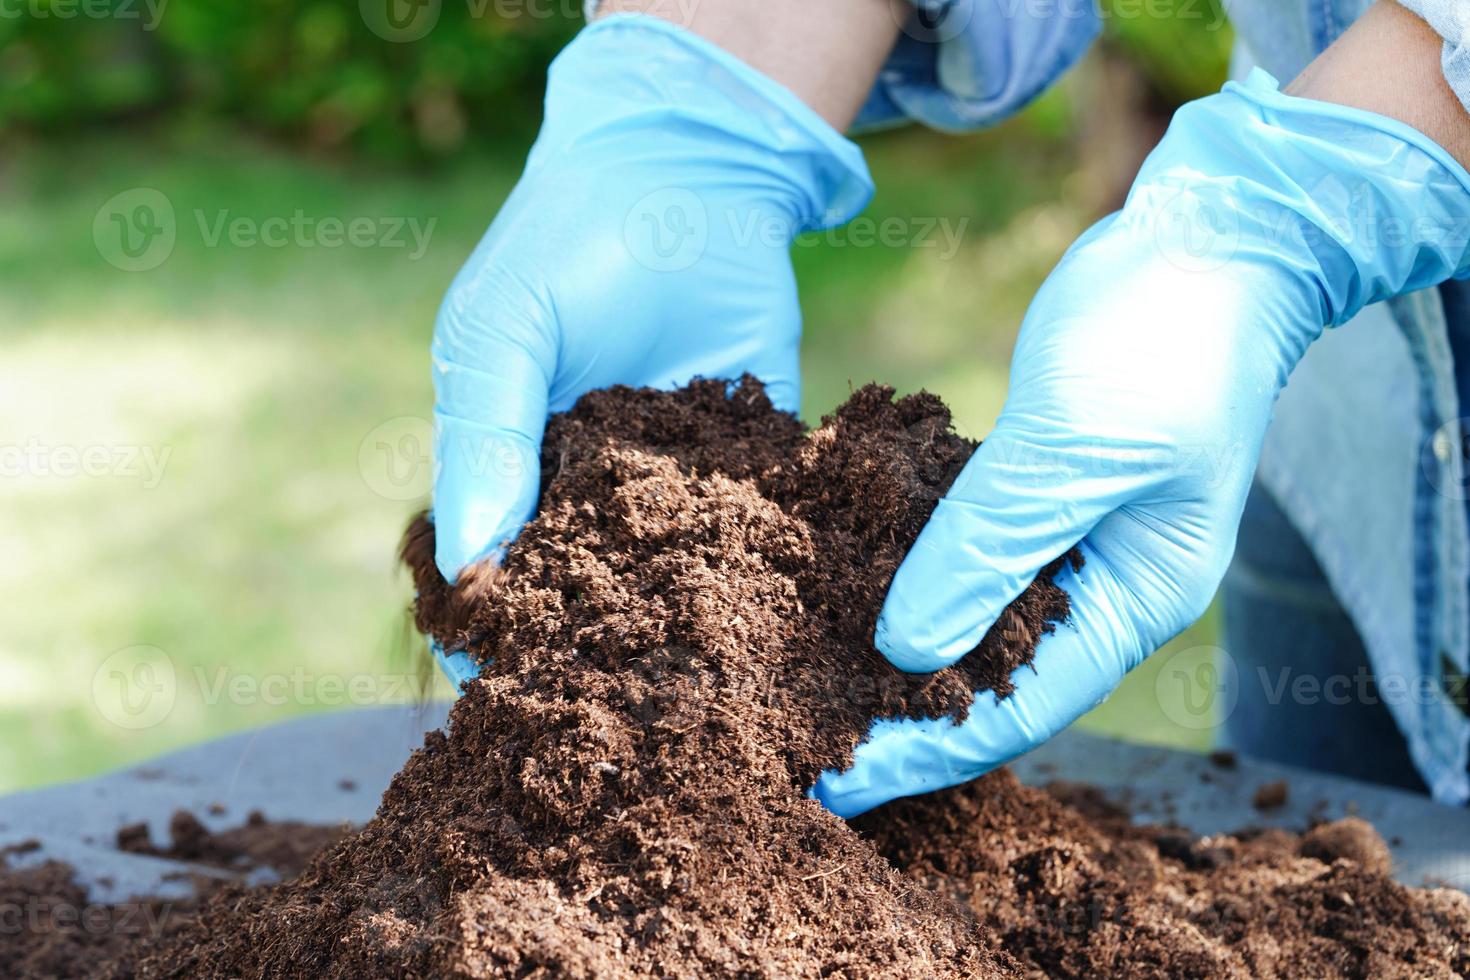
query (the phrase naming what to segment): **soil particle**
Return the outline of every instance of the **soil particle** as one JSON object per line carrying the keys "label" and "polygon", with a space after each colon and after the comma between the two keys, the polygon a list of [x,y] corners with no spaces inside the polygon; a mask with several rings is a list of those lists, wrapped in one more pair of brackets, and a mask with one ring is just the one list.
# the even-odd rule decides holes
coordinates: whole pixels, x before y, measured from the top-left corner
{"label": "soil particle", "polygon": [[1366,871],[1387,875],[1391,872],[1393,861],[1389,848],[1370,824],[1360,818],[1349,817],[1343,819],[1321,824],[1308,831],[1302,838],[1300,852],[1303,856],[1315,858],[1326,863],[1341,859],[1355,863]]}
{"label": "soil particle", "polygon": [[347,835],[348,828],[315,826],[289,821],[269,822],[261,811],[251,811],[242,827],[216,832],[210,832],[195,815],[184,809],[172,814],[169,831],[171,842],[165,849],[153,846],[147,823],[124,826],[116,835],[116,848],[121,851],[154,856],[238,871],[260,867],[297,869],[325,846]]}
{"label": "soil particle", "polygon": [[619,389],[592,394],[548,426],[540,508],[498,569],[471,569],[453,589],[433,569],[433,525],[421,519],[409,531],[403,553],[416,578],[418,626],[484,664],[453,709],[447,731],[431,733],[390,785],[372,822],[322,853],[294,880],[265,888],[226,887],[167,935],[112,962],[115,972],[141,976],[867,977],[872,976],[1447,976],[1470,969],[1470,903],[1456,893],[1409,891],[1337,848],[1276,830],[1198,840],[1175,827],[1135,826],[1126,812],[1089,787],[1025,788],[1006,770],[949,791],[894,802],[847,824],[803,795],[821,769],[843,766],[875,717],[963,715],[975,696],[1004,697],[1041,637],[1066,619],[1066,595],[1053,582],[1067,557],[1050,565],[973,652],[951,669],[923,678],[896,673],[872,648],[871,632],[893,571],[974,446],[956,436],[938,399],[866,387],[812,433],[773,409],[755,381],[734,385],[702,381],[673,394]]}
{"label": "soil particle", "polygon": [[1238,765],[1238,758],[1235,751],[1227,749],[1218,749],[1210,752],[1207,757],[1211,763],[1218,768],[1225,770],[1234,770]]}
{"label": "soil particle", "polygon": [[1261,784],[1255,792],[1252,801],[1253,806],[1257,809],[1264,812],[1275,810],[1281,808],[1287,803],[1289,796],[1289,786],[1284,780],[1277,780]]}

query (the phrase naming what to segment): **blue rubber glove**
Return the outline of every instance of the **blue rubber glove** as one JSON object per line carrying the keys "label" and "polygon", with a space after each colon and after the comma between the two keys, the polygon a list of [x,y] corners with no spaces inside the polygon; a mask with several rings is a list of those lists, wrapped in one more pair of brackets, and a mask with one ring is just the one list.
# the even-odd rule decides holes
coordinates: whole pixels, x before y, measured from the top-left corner
{"label": "blue rubber glove", "polygon": [[1466,273],[1470,177],[1445,151],[1408,126],[1369,113],[1283,95],[1269,76],[1259,71],[1246,82],[1180,109],[1162,143],[1146,162],[1123,209],[1093,228],[1067,253],[1038,294],[1021,328],[1004,413],[929,521],[894,579],[876,630],[877,647],[901,670],[928,673],[968,653],[1044,564],[1078,545],[1086,564],[1058,578],[1072,600],[1071,620],[1041,642],[1032,671],[1018,670],[1011,698],[978,695],[964,723],[879,721],[845,773],[825,772],[812,794],[839,815],[852,815],[891,799],[965,782],[1040,744],[1104,699],[1139,661],[1202,615],[1224,573],[1274,402],[1294,366],[1325,326],[1345,323],[1365,305]]}
{"label": "blue rubber glove", "polygon": [[[800,313],[789,248],[797,233],[843,223],[864,206],[873,189],[861,153],[793,94],[707,41],[654,17],[613,15],[585,28],[557,59],[550,70],[544,124],[519,183],[451,288],[439,313],[431,351],[436,392],[434,513],[438,568],[451,581],[469,562],[499,554],[532,515],[538,498],[540,446],[547,414],[566,410],[585,392],[615,384],[672,388],[697,377],[735,378],[748,371],[763,380],[777,408],[798,409]],[[445,658],[440,660],[456,687],[475,670],[464,655]]]}

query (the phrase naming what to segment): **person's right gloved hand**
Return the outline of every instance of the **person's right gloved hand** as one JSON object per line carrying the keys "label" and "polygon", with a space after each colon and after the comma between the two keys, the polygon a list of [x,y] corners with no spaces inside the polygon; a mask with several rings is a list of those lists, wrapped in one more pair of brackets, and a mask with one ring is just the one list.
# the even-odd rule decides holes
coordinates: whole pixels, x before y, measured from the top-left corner
{"label": "person's right gloved hand", "polygon": [[1076,546],[1086,564],[1056,577],[1071,599],[1071,620],[1040,639],[1032,669],[1017,671],[1011,696],[977,695],[965,720],[878,720],[844,772],[823,772],[812,794],[838,815],[851,816],[891,799],[963,783],[1039,745],[1105,698],[1134,666],[1203,613],[1224,573],[1275,400],[1309,345],[1329,326],[1346,323],[1367,304],[1470,273],[1470,175],[1441,147],[1401,122],[1343,106],[1285,95],[1263,71],[1183,108],[1142,169],[1122,210],[1096,225],[1068,251],[1036,297],[1017,338],[1005,411],[930,518],[893,580],[875,631],[875,644],[894,666],[913,673],[940,670],[970,652],[1043,566]]}
{"label": "person's right gloved hand", "polygon": [[[613,15],[586,28],[557,58],[549,74],[544,123],[520,181],[443,301],[431,346],[436,397],[434,503],[437,566],[452,582],[469,563],[499,555],[533,513],[538,498],[540,445],[548,413],[566,410],[585,392],[615,384],[672,388],[697,376],[732,379],[748,372],[763,380],[778,409],[798,409],[800,314],[789,249],[797,233],[845,222],[865,204],[873,189],[860,151],[790,92],[708,41],[654,17]],[[467,659],[436,654],[456,685],[475,671]]]}

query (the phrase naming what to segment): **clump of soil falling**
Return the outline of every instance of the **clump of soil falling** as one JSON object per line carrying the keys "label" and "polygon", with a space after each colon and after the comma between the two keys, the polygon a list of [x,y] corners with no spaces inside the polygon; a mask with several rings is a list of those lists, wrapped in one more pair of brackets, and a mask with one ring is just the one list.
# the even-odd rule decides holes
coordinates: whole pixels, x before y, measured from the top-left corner
{"label": "clump of soil falling", "polygon": [[875,717],[962,715],[976,690],[1008,694],[1014,670],[1030,662],[1038,639],[1066,619],[1066,596],[1052,581],[1066,556],[1045,571],[964,661],[928,678],[898,674],[871,647],[871,632],[893,571],[974,446],[956,436],[938,399],[866,387],[812,433],[773,409],[755,381],[700,382],[673,394],[617,389],[588,396],[547,430],[540,512],[510,550],[504,568],[447,587],[433,567],[433,527],[422,519],[409,531],[404,554],[416,577],[419,627],[485,665],[450,716],[396,776],[373,820],[281,886],[216,894],[195,919],[116,970],[141,976],[916,976],[1445,975],[1470,969],[1470,903],[1450,892],[1412,892],[1353,859],[1374,849],[1322,833],[1312,846],[1281,832],[1197,840],[1178,830],[1138,827],[1085,791],[1025,789],[1004,771],[947,793],[897,802],[847,825],[803,795],[821,769],[843,766]]}

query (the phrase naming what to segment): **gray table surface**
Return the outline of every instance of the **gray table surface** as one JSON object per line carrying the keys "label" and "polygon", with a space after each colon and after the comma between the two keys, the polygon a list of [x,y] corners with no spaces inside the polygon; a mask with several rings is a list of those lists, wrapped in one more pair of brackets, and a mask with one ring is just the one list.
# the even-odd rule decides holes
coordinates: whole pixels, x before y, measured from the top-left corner
{"label": "gray table surface", "polygon": [[[95,902],[119,901],[138,895],[176,896],[190,888],[179,872],[223,874],[170,860],[118,852],[113,845],[119,827],[147,821],[155,844],[168,844],[168,821],[176,809],[188,809],[212,830],[238,826],[253,809],[271,818],[320,824],[364,822],[373,814],[382,791],[427,730],[442,726],[448,705],[437,703],[419,707],[382,707],[311,716],[209,742],[101,777],[0,796],[0,848],[33,840],[41,846],[8,859],[18,867],[54,858],[73,863]],[[1126,744],[1070,730],[1012,765],[1029,784],[1062,778],[1095,784],[1146,820],[1174,821],[1204,835],[1260,824],[1301,829],[1315,816],[1332,818],[1354,813],[1374,823],[1393,846],[1396,876],[1410,884],[1446,884],[1470,891],[1470,812],[1438,805],[1418,796],[1243,758],[1229,771],[1189,752]],[[1250,802],[1258,786],[1276,779],[1287,779],[1291,788],[1287,804],[1267,815],[1256,811]]]}

